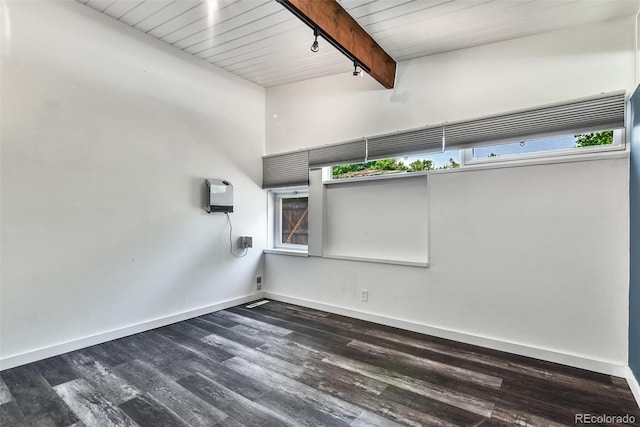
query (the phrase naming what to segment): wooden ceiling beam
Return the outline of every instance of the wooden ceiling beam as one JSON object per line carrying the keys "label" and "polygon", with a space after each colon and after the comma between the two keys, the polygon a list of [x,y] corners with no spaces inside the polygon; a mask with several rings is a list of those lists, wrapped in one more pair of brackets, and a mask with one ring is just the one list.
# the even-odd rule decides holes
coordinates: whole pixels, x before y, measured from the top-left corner
{"label": "wooden ceiling beam", "polygon": [[281,4],[313,29],[317,29],[321,36],[362,68],[386,88],[391,90],[394,86],[396,71],[396,61],[381,48],[378,44],[342,7],[336,0],[277,0]]}

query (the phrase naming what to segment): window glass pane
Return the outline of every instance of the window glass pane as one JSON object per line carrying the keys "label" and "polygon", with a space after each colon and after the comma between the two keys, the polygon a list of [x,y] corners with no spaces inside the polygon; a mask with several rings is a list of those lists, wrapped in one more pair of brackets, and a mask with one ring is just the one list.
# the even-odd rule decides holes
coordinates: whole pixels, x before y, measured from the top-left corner
{"label": "window glass pane", "polygon": [[358,163],[332,166],[332,179],[341,179],[366,176],[401,173],[456,168],[460,166],[460,150],[453,150],[441,153],[424,155],[415,155],[370,161],[365,163]]}
{"label": "window glass pane", "polygon": [[473,148],[473,158],[477,159],[482,158],[517,155],[549,151],[577,149],[601,145],[610,145],[614,143],[613,135],[613,131],[601,131],[574,135],[567,135],[543,139],[531,140],[524,140],[519,142],[482,147]]}
{"label": "window glass pane", "polygon": [[285,245],[308,245],[308,197],[281,198],[281,243]]}

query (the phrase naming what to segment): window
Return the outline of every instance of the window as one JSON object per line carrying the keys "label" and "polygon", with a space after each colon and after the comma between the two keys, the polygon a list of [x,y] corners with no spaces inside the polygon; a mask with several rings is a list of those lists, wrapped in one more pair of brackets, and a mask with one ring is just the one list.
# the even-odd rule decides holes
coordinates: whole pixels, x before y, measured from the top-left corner
{"label": "window", "polygon": [[602,131],[557,136],[548,138],[532,139],[525,139],[521,141],[471,148],[465,151],[465,163],[469,164],[545,157],[564,155],[573,155],[583,153],[615,150],[623,148],[623,130],[606,130]]}
{"label": "window", "polygon": [[429,171],[434,170],[451,169],[460,167],[460,150],[452,150],[441,153],[422,155],[410,155],[406,156],[389,158],[361,163],[356,163],[332,166],[331,169],[331,179],[346,179],[358,177]]}
{"label": "window", "polygon": [[308,192],[306,191],[300,191],[274,192],[274,219],[275,223],[274,232],[274,247],[279,249],[306,250],[308,245]]}

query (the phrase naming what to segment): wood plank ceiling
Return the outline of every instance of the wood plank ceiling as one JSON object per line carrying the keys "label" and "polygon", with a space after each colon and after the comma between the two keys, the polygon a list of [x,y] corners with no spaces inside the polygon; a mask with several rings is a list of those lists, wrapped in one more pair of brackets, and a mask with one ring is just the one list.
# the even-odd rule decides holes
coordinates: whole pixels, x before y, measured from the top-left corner
{"label": "wood plank ceiling", "polygon": [[[320,38],[320,52],[312,53],[309,48],[313,40],[313,30],[301,22],[275,0],[76,0],[96,10],[241,77],[266,87],[353,71],[353,63]],[[635,15],[640,5],[639,0],[338,0],[349,13],[396,61],[400,61],[564,28]]]}

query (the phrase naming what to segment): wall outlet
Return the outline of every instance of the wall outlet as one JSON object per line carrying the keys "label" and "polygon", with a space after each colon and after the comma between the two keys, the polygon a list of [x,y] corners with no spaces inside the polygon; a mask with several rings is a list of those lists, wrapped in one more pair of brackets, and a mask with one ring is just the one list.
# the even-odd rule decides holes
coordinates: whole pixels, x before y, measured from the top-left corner
{"label": "wall outlet", "polygon": [[263,289],[262,276],[256,276],[256,289],[257,291],[261,291]]}
{"label": "wall outlet", "polygon": [[361,301],[367,302],[368,300],[368,290],[366,289],[361,289],[360,292]]}
{"label": "wall outlet", "polygon": [[244,249],[251,248],[252,246],[252,237],[248,236],[242,236],[239,238],[240,242],[240,247]]}

